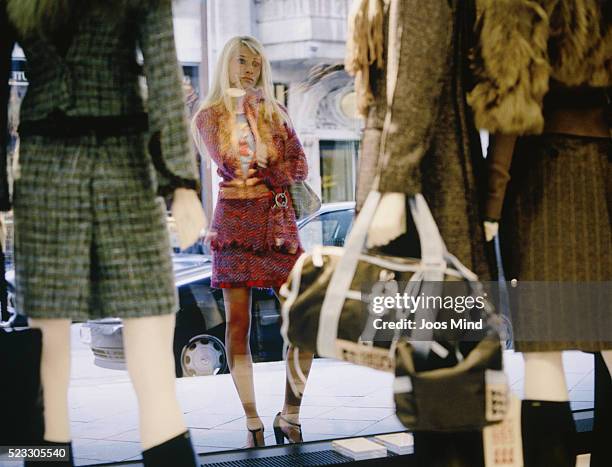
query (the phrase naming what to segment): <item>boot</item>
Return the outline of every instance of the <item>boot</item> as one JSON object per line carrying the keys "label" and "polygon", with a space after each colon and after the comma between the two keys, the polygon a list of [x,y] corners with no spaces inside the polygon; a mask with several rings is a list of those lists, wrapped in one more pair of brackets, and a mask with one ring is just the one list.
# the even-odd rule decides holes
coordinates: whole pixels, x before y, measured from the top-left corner
{"label": "boot", "polygon": [[414,440],[416,464],[419,467],[484,467],[484,459],[482,431],[471,431],[467,432],[442,433],[432,432],[414,432]]}
{"label": "boot", "polygon": [[146,450],[142,452],[144,467],[166,467],[170,466],[177,467],[201,467],[198,461],[192,445],[189,432],[185,432],[161,444]]}
{"label": "boot", "polygon": [[523,400],[521,418],[524,467],[575,467],[576,459],[576,453],[575,438],[576,430],[569,402],[560,402]]}
{"label": "boot", "polygon": [[594,412],[593,437],[593,443],[590,464],[591,467],[606,467],[610,465],[610,433],[612,433],[612,383],[611,376],[603,359],[600,353],[595,353],[595,391]]}
{"label": "boot", "polygon": [[74,467],[73,457],[72,442],[57,442],[43,441],[40,443],[40,447],[45,447],[50,449],[63,447],[68,446],[68,460],[64,461],[57,461],[45,460],[44,463],[36,461],[32,461],[28,460],[24,461],[24,467],[39,467],[42,465],[49,465],[53,467]]}

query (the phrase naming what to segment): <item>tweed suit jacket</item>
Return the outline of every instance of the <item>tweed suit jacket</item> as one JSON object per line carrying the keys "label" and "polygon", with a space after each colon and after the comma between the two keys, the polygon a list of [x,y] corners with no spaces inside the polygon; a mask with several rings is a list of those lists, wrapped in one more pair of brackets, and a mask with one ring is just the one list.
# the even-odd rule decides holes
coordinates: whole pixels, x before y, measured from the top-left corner
{"label": "tweed suit jacket", "polygon": [[484,279],[489,275],[490,263],[485,247],[482,219],[484,160],[481,153],[479,139],[466,99],[469,83],[467,60],[472,38],[470,26],[475,18],[474,2],[454,0],[389,0],[384,12],[384,65],[383,69],[369,68],[374,98],[366,123],[358,184],[358,206],[362,203],[377,173],[380,177],[379,188],[380,192],[398,192],[410,195],[421,193],[425,196],[449,251]]}
{"label": "tweed suit jacket", "polygon": [[[27,75],[29,86],[20,111],[21,122],[41,120],[53,113],[60,112],[68,116],[122,116],[138,114],[147,111],[149,124],[151,161],[156,170],[159,193],[167,193],[178,187],[196,188],[198,179],[196,165],[187,130],[187,118],[182,89],[182,76],[177,59],[173,31],[171,0],[157,0],[149,2],[135,2],[122,13],[122,17],[105,17],[93,10],[79,18],[65,50],[61,49],[43,33],[20,37],[12,23],[6,8],[6,1],[0,1],[0,79],[7,80],[13,46],[17,42],[23,49],[27,59]],[[8,207],[5,160],[6,136],[2,130],[0,198],[1,207]],[[0,124],[6,129],[7,86],[3,84],[0,95],[1,101]],[[142,51],[148,96],[144,100],[142,88],[139,83],[144,69],[138,64],[137,50]]]}

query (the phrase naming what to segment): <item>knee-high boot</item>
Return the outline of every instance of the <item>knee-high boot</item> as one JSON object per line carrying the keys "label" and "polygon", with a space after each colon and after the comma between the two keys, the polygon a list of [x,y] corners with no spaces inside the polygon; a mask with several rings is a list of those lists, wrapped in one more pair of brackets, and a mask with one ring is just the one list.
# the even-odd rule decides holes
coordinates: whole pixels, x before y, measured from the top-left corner
{"label": "knee-high boot", "polygon": [[542,467],[546,466],[563,467],[575,467],[576,458],[575,435],[576,430],[569,402],[562,402],[523,400],[521,413],[523,453],[525,467]]}
{"label": "knee-high boot", "polygon": [[612,379],[607,367],[600,353],[595,353],[595,391],[594,412],[593,443],[590,464],[591,467],[600,467],[609,466],[611,457],[610,434],[612,431]]}
{"label": "knee-high boot", "polygon": [[429,432],[415,432],[414,437],[416,465],[420,467],[484,467],[484,459],[482,431],[471,431],[469,432],[439,433]]}
{"label": "knee-high boot", "polygon": [[194,452],[189,433],[188,431],[160,444],[142,452],[145,467],[166,467],[170,466],[177,467],[201,467]]}

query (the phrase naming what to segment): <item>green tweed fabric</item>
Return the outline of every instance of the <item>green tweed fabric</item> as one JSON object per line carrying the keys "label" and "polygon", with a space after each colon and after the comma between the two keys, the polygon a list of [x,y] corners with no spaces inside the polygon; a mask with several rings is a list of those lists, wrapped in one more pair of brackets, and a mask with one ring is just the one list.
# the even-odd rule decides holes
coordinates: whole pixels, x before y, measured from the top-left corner
{"label": "green tweed fabric", "polygon": [[[94,10],[80,18],[66,49],[62,49],[53,39],[37,34],[21,37],[18,31],[13,37],[23,49],[27,59],[28,90],[21,107],[20,117],[22,122],[42,119],[52,112],[59,110],[70,116],[105,116],[138,114],[144,110],[148,112],[150,134],[159,133],[161,141],[161,156],[155,165],[159,191],[166,193],[176,186],[196,187],[198,178],[196,163],[188,133],[187,114],[182,87],[182,73],[178,63],[174,39],[171,0],[144,2],[138,6],[119,11],[117,17],[111,18]],[[147,96],[143,104],[142,67],[137,63],[138,50],[142,52]]]}
{"label": "green tweed fabric", "polygon": [[[138,317],[176,312],[177,302],[163,200],[155,195],[179,187],[196,187],[198,178],[195,160],[189,139],[181,76],[174,42],[171,0],[129,1],[112,16],[93,8],[75,19],[76,26],[55,36],[38,31],[27,35],[16,31],[6,10],[6,3],[0,0],[0,73],[8,74],[13,43],[18,42],[26,54],[29,87],[21,107],[21,122],[42,120],[57,111],[72,117],[127,116],[148,111],[150,133],[110,137],[49,137],[22,135],[20,151],[21,177],[15,182],[14,195],[16,285],[18,310],[32,317],[86,319],[106,317]],[[5,122],[6,89],[2,87],[0,123]],[[160,144],[156,151],[149,151],[152,134],[157,136]],[[139,65],[138,51],[142,52],[144,68]],[[146,77],[146,91],[140,86]]]}
{"label": "green tweed fabric", "polygon": [[20,162],[22,175],[15,183],[14,207],[15,229],[15,256],[17,287],[17,308],[31,317],[46,318],[70,318],[77,320],[107,317],[136,317],[169,313],[177,310],[168,235],[165,220],[165,207],[161,199],[155,197],[153,173],[145,155],[143,136],[133,135],[98,140],[94,137],[84,137],[65,140],[31,137],[22,142]]}

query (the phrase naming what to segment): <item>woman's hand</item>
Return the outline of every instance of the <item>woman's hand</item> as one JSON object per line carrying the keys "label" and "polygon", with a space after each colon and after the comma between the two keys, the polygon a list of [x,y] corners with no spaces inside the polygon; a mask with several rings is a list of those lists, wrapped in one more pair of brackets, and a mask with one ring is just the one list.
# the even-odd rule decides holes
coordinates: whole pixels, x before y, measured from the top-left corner
{"label": "woman's hand", "polygon": [[381,198],[368,232],[367,241],[367,247],[370,248],[385,245],[406,232],[406,197],[404,193],[385,193]]}
{"label": "woman's hand", "polygon": [[268,155],[267,146],[260,142],[256,144],[255,158],[258,166],[262,168],[266,168],[268,164]]}
{"label": "woman's hand", "polygon": [[199,198],[194,190],[183,188],[177,188],[174,192],[171,210],[172,217],[174,218],[180,248],[184,249],[195,243],[201,236],[201,232],[207,227],[207,222]]}

